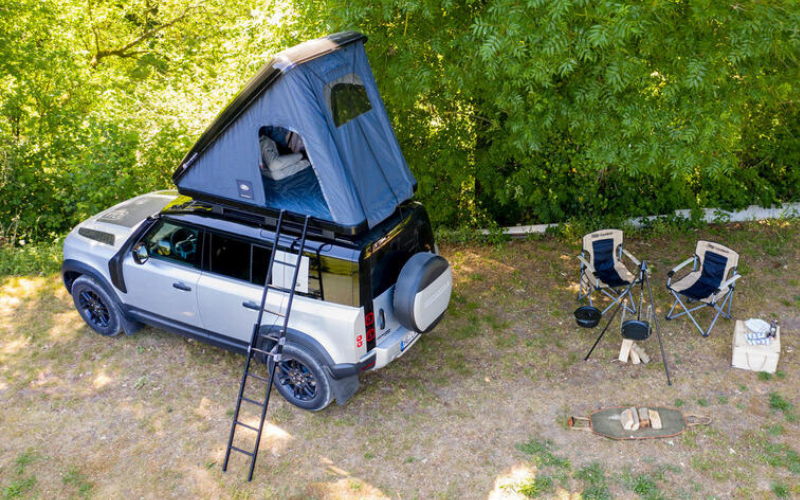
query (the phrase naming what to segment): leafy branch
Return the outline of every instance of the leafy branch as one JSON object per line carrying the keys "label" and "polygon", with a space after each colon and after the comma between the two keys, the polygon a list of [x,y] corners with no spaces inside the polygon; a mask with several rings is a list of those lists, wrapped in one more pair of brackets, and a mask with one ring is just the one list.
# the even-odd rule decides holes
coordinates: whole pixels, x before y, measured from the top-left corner
{"label": "leafy branch", "polygon": [[[155,36],[159,33],[189,18],[195,12],[200,10],[205,0],[202,0],[194,4],[186,7],[175,17],[152,28],[145,28],[141,34],[127,43],[121,46],[110,48],[102,48],[101,44],[99,31],[96,24],[92,22],[91,28],[94,44],[94,52],[90,61],[90,66],[95,69],[103,59],[110,57],[128,58],[138,56],[146,51],[136,49],[139,45]],[[89,0],[89,6],[90,16],[92,9],[92,2]],[[148,13],[154,9],[148,9]],[[148,23],[143,24],[146,27]]]}

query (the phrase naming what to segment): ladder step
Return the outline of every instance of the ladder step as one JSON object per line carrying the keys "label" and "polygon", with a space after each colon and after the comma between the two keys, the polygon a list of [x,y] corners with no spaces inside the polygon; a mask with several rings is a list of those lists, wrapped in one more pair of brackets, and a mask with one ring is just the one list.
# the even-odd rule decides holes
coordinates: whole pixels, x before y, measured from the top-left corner
{"label": "ladder step", "polygon": [[268,356],[273,356],[273,353],[269,351],[267,351],[253,347],[250,347],[251,353],[254,352],[255,352]]}
{"label": "ladder step", "polygon": [[275,311],[269,310],[265,308],[264,311],[270,314],[272,314],[281,317],[286,317],[286,313],[279,312]]}
{"label": "ladder step", "polygon": [[258,375],[248,371],[247,374],[250,378],[251,377],[255,378],[264,382],[268,382],[269,380],[268,378]]}
{"label": "ladder step", "polygon": [[280,264],[283,265],[287,267],[295,268],[298,266],[294,263],[292,263],[285,261],[276,260],[274,261],[276,264]]}
{"label": "ladder step", "polygon": [[255,427],[239,421],[238,420],[234,422],[236,423],[236,424],[251,430],[257,432],[258,432],[258,428]]}
{"label": "ladder step", "polygon": [[268,288],[271,290],[277,291],[285,293],[290,293],[293,291],[292,290],[287,288],[274,285],[268,285]]}
{"label": "ladder step", "polygon": [[261,334],[261,337],[265,339],[277,342],[280,341],[281,336],[277,336],[272,334]]}
{"label": "ladder step", "polygon": [[252,453],[234,446],[231,446],[231,449],[246,455],[252,457],[255,455]]}
{"label": "ladder step", "polygon": [[246,397],[242,397],[241,399],[257,406],[263,407],[264,405],[263,403],[256,401]]}

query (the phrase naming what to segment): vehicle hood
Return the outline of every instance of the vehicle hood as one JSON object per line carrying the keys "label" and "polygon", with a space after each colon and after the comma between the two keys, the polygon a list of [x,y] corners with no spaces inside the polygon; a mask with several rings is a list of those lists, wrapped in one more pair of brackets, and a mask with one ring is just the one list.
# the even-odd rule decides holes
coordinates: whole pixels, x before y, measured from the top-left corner
{"label": "vehicle hood", "polygon": [[118,204],[80,223],[72,232],[91,240],[108,239],[108,244],[116,248],[120,247],[145,219],[160,212],[166,205],[177,198],[178,192],[169,190],[153,192],[133,198]]}

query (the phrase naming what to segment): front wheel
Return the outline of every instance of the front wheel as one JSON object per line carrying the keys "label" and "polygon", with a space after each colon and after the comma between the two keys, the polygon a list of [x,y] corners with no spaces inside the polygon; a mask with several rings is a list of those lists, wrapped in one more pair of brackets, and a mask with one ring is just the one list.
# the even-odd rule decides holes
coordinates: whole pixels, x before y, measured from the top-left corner
{"label": "front wheel", "polygon": [[[275,368],[275,387],[288,402],[300,408],[311,411],[320,411],[329,405],[332,400],[332,393],[328,377],[323,367],[315,357],[304,348],[291,344],[286,344],[283,349],[282,358]],[[270,365],[273,363],[270,357]]]}
{"label": "front wheel", "polygon": [[74,305],[85,322],[94,330],[104,336],[116,336],[122,329],[122,320],[113,300],[104,289],[100,286],[90,277],[84,275],[77,278],[73,283],[71,289]]}

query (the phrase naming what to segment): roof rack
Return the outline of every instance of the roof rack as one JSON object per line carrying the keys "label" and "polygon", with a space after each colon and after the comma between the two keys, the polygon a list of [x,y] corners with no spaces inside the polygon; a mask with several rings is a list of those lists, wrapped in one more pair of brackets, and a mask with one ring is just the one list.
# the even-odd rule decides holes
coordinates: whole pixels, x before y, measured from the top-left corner
{"label": "roof rack", "polygon": [[[231,202],[212,201],[205,199],[192,197],[192,201],[181,206],[168,209],[166,210],[173,213],[196,213],[192,208],[198,208],[198,204],[206,205],[211,213],[226,218],[257,226],[263,229],[275,230],[281,210],[248,206],[237,206]],[[309,234],[332,240],[339,236],[354,236],[358,232],[353,232],[351,227],[344,231],[339,231],[340,227],[325,221],[310,218],[308,230]],[[307,216],[284,211],[283,220],[283,231],[301,234]]]}

